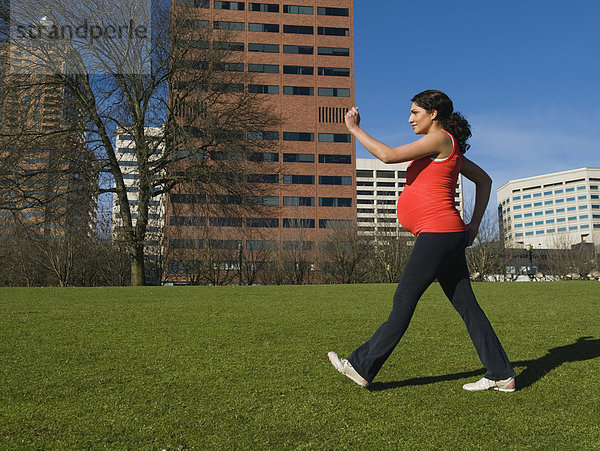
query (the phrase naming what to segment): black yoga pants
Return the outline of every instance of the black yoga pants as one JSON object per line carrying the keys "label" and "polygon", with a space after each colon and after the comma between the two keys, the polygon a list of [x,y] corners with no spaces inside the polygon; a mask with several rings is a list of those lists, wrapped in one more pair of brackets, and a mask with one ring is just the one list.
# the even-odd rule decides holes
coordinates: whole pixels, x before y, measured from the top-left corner
{"label": "black yoga pants", "polygon": [[373,380],[406,331],[419,299],[431,283],[437,278],[444,292],[462,318],[481,361],[486,370],[485,377],[494,380],[507,379],[515,374],[507,357],[487,317],[477,302],[471,286],[465,256],[465,249],[468,242],[468,232],[455,232],[451,233],[421,233],[417,238],[403,274],[400,280],[393,299],[393,308],[388,318],[368,341],[356,349],[348,359],[357,372],[369,382]]}

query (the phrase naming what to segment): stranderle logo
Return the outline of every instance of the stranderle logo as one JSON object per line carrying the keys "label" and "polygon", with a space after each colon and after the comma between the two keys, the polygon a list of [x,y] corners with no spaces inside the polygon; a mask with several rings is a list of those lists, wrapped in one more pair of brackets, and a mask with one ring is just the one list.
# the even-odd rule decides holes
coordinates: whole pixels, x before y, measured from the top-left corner
{"label": "stranderle logo", "polygon": [[81,23],[77,25],[65,25],[59,26],[44,17],[38,23],[22,24],[16,24],[14,36],[19,39],[44,40],[78,40],[92,42],[102,39],[117,39],[121,40],[125,39],[142,41],[148,39],[149,32],[147,24],[141,23],[137,23],[131,18],[127,24],[99,24],[91,22],[86,19]]}

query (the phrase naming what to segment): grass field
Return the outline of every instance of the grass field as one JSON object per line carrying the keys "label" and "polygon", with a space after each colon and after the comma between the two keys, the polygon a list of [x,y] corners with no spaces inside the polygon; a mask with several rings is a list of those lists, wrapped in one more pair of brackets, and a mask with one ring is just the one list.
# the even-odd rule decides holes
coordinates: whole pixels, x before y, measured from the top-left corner
{"label": "grass field", "polygon": [[0,289],[0,449],[350,449],[600,449],[600,284],[595,282],[484,283],[473,286],[517,371],[518,392],[510,393],[491,392],[465,393],[461,385],[481,377],[481,366],[460,319],[435,284],[424,294],[408,331],[368,391],[335,372],[325,354],[332,349],[345,356],[367,339],[388,314],[395,285],[316,286],[15,289]]}

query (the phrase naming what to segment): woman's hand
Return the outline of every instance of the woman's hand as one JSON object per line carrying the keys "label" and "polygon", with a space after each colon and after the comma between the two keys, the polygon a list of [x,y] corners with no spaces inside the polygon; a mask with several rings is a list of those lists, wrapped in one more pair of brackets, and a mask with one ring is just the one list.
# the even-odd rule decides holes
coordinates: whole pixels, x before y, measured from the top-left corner
{"label": "woman's hand", "polygon": [[347,128],[351,132],[359,128],[360,122],[360,115],[356,106],[354,106],[346,113],[345,118],[345,123]]}

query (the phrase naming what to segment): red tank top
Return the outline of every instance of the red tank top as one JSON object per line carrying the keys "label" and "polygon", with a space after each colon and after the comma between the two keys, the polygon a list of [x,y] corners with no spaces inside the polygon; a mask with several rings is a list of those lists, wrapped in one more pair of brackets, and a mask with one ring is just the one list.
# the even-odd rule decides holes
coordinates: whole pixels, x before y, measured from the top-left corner
{"label": "red tank top", "polygon": [[430,232],[441,233],[466,231],[467,229],[455,205],[455,190],[463,159],[462,155],[458,150],[457,142],[450,133],[446,132],[452,138],[453,146],[451,155],[443,160],[436,160],[426,157],[412,161],[407,170],[407,183],[397,202],[397,216],[399,221],[404,228],[416,236],[423,232]]}

